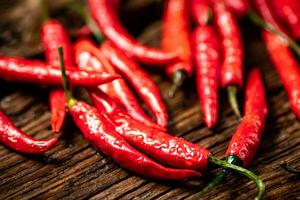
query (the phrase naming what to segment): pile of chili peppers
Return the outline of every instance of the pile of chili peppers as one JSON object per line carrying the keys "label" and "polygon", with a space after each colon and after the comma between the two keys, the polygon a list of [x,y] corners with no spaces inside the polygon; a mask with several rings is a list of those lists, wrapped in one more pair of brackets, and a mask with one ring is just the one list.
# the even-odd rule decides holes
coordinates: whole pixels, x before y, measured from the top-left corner
{"label": "pile of chili peppers", "polygon": [[[149,178],[175,180],[183,180],[194,177],[198,178],[216,168],[221,168],[220,172],[202,191],[195,195],[195,199],[199,198],[221,181],[232,172],[241,173],[255,182],[259,191],[256,199],[263,199],[264,185],[258,176],[246,169],[251,163],[259,147],[264,130],[268,109],[262,75],[258,67],[253,67],[246,77],[244,71],[244,54],[242,37],[238,22],[242,18],[248,18],[262,28],[262,35],[271,60],[289,97],[292,111],[300,119],[300,74],[297,60],[290,48],[299,56],[300,49],[293,39],[300,39],[300,1],[292,0],[251,0],[168,0],[164,1],[164,8],[162,28],[162,50],[145,46],[132,37],[122,25],[117,13],[121,0],[88,0],[88,13],[82,6],[81,13],[88,25],[79,32],[77,40],[72,44],[65,27],[58,21],[49,17],[45,4],[43,4],[43,21],[41,25],[41,39],[46,61],[32,60],[16,57],[0,56],[0,77],[7,81],[22,82],[51,86],[49,97],[51,116],[51,124],[53,132],[60,132],[68,111],[75,123],[89,142],[106,155],[111,157],[123,167],[133,172]],[[186,140],[167,133],[168,117],[167,110],[158,87],[149,75],[141,68],[140,63],[163,68],[174,84],[170,92],[171,97],[183,85],[185,80],[195,75],[198,96],[205,124],[210,129],[218,124],[219,108],[219,88],[227,90],[229,103],[241,121],[231,139],[224,160],[218,159],[208,150]],[[58,140],[57,136],[48,140],[38,141],[16,128],[4,113],[0,112],[0,142],[8,147],[21,153],[38,154],[51,150]],[[90,105],[73,97],[72,91],[75,86],[85,86],[94,105]],[[244,104],[243,115],[241,115],[237,98],[237,92],[244,93]],[[146,113],[139,102],[138,98],[142,99],[152,115]],[[90,34],[94,34],[101,44],[99,46],[91,39]],[[284,165],[290,171],[294,171],[289,166]]]}

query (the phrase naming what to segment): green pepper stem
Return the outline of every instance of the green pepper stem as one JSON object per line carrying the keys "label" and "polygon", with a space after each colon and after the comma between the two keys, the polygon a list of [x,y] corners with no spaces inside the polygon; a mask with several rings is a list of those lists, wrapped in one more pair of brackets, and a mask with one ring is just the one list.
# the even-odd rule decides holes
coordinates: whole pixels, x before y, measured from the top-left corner
{"label": "green pepper stem", "polygon": [[76,101],[71,92],[69,85],[67,76],[65,70],[64,58],[63,53],[63,49],[64,48],[60,47],[58,49],[60,65],[61,66],[62,82],[63,88],[65,92],[66,97],[68,102],[68,108],[71,108],[76,102]]}
{"label": "green pepper stem", "polygon": [[178,70],[176,71],[172,74],[172,78],[173,84],[170,90],[169,91],[168,96],[171,98],[173,98],[180,87],[182,87],[183,84],[186,78],[186,73],[182,70]]}
{"label": "green pepper stem", "polygon": [[230,105],[234,112],[238,117],[239,118],[241,118],[241,116],[238,103],[237,98],[237,94],[238,88],[235,86],[228,86],[227,89],[228,94],[228,98]]}
{"label": "green pepper stem", "polygon": [[262,19],[257,13],[253,11],[249,11],[247,14],[247,15],[252,22],[257,25],[272,33],[273,33],[281,37],[287,41],[289,45],[295,52],[298,56],[299,58],[300,56],[300,48],[298,44],[291,38],[286,34],[280,30],[272,24]]}
{"label": "green pepper stem", "polygon": [[49,19],[50,17],[48,10],[48,6],[47,5],[46,0],[41,0],[40,4],[41,12],[42,23],[43,23]]}
{"label": "green pepper stem", "polygon": [[68,4],[68,7],[75,12],[83,19],[86,24],[90,29],[93,34],[99,43],[102,43],[104,40],[104,38],[97,26],[96,23],[88,13],[83,5],[75,0],[70,0]]}
{"label": "green pepper stem", "polygon": [[256,183],[258,190],[258,194],[255,198],[255,200],[260,200],[264,197],[263,196],[265,189],[265,187],[263,181],[255,174],[249,170],[248,170],[244,168],[230,163],[226,161],[224,161],[213,156],[209,156],[208,158],[209,162],[213,163],[214,164],[223,168],[223,169],[232,170],[243,175],[247,177]]}

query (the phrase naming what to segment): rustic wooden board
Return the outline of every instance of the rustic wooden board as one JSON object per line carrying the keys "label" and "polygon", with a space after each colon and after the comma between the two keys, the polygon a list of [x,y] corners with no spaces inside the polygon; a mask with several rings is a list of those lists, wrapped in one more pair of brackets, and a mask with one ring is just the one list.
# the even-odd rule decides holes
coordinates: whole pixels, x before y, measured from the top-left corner
{"label": "rustic wooden board", "polygon": [[[91,147],[74,126],[71,120],[68,119],[63,135],[54,149],[41,156],[34,156],[22,155],[0,145],[0,199],[140,199],[192,199],[193,195],[204,186],[207,180],[203,179],[184,182],[158,181],[138,176],[123,169],[113,161]],[[266,184],[266,199],[300,199],[300,180],[281,169],[279,165],[282,161],[286,161],[295,167],[300,168],[300,125],[289,108],[289,104],[285,93],[268,59],[257,30],[247,22],[243,22],[243,34],[245,38],[246,56],[246,68],[248,69],[255,65],[259,66],[263,71],[267,89],[270,111],[265,133],[260,149],[250,169],[259,175]],[[206,129],[202,121],[200,108],[192,79],[173,99],[165,98],[170,116],[169,130],[173,135],[180,136],[209,149],[218,156],[223,155],[233,132],[238,124],[238,121],[229,108],[225,93],[221,94],[221,114],[218,125],[214,130]],[[0,107],[15,123],[20,128],[36,138],[41,139],[51,137],[49,106],[47,102],[48,89],[29,85],[10,83],[0,81],[1,90],[0,97]],[[206,195],[204,199],[252,199],[257,192],[254,183],[243,177],[235,174],[228,177],[225,182]],[[32,37],[30,41],[20,40],[18,44],[11,46],[3,38],[8,39],[13,28],[3,25],[9,23],[2,20],[6,18],[3,13],[0,17],[0,27],[6,27],[6,35],[0,34],[1,50],[10,55],[25,55],[38,56],[41,51],[37,37]],[[134,5],[134,1],[129,1],[128,10],[123,16],[124,21],[135,34],[139,34],[140,28],[135,27],[126,20],[126,13],[132,13],[130,19],[134,19],[134,13],[141,13],[140,9],[151,8],[157,1],[145,0],[145,8],[137,2],[138,10]],[[159,43],[159,22],[149,26],[141,37],[143,42],[154,45]],[[170,87],[170,83],[161,72],[152,73],[164,96]],[[4,8],[16,7],[22,1],[9,1],[18,3]],[[23,50],[27,44],[32,44],[28,51]],[[29,15],[36,15],[36,6]],[[156,14],[153,19],[148,17],[149,22],[160,16]],[[34,29],[33,35],[38,35],[38,30]],[[140,26],[144,26],[142,22],[135,20]],[[27,0],[28,4],[33,5],[33,1]]]}

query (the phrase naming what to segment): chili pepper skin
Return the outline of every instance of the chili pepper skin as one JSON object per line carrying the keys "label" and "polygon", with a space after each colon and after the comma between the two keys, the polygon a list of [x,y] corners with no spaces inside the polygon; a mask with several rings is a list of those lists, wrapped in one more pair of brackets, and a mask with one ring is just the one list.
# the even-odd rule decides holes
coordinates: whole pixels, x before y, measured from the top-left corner
{"label": "chili pepper skin", "polygon": [[[129,87],[127,85],[125,81],[121,79],[119,79],[111,82],[112,83],[103,84],[97,87],[102,91],[103,91],[117,102],[124,107],[130,116],[144,124],[155,128],[165,130],[165,129],[158,125],[153,122],[144,112],[142,108]],[[113,67],[108,60],[97,47],[93,45],[91,41],[87,39],[81,39],[75,43],[74,47],[76,58],[76,62],[80,69],[85,70],[92,70],[102,72],[106,72],[114,74],[118,73]]]}
{"label": "chili pepper skin", "polygon": [[269,2],[273,5],[273,9],[274,13],[276,13],[279,19],[281,19],[282,22],[286,24],[288,28],[291,32],[294,38],[299,39],[300,37],[300,5],[299,1],[291,0],[274,0]]}
{"label": "chili pepper skin", "polygon": [[231,140],[228,148],[225,155],[235,155],[243,162],[243,166],[246,167],[250,164],[254,156],[258,149],[264,129],[266,119],[268,111],[264,87],[261,75],[258,69],[254,69],[249,73],[248,81],[246,86],[245,99],[244,116],[242,120],[234,134]]}
{"label": "chili pepper skin", "polygon": [[295,114],[298,119],[300,119],[300,77],[299,66],[293,54],[288,47],[288,44],[279,37],[271,33],[264,31],[263,36],[269,56],[279,76],[285,90],[289,98],[290,104],[292,110]]}
{"label": "chili pepper skin", "polygon": [[[0,77],[5,80],[9,81],[22,82],[47,85],[60,85],[62,81],[61,76],[61,71],[57,68],[39,61],[31,61],[26,59],[6,57],[2,56],[0,59]],[[109,82],[120,77],[119,75],[113,74],[111,75],[106,73],[92,72],[87,72],[73,68],[67,70],[67,73],[72,85],[89,86],[94,86],[105,83]]]}
{"label": "chili pepper skin", "polygon": [[174,169],[165,167],[157,163],[149,158],[145,155],[139,152],[132,147],[115,131],[115,127],[94,108],[83,102],[76,102],[70,109],[70,113],[75,122],[82,132],[84,136],[89,142],[95,146],[105,154],[111,157],[122,166],[127,169],[141,175],[152,178],[161,179],[176,180],[180,180],[193,177],[198,177],[202,175],[199,172],[190,170],[180,169]]}
{"label": "chili pepper skin", "polygon": [[89,0],[88,2],[91,14],[95,20],[103,34],[119,48],[128,53],[140,61],[147,64],[166,64],[174,61],[178,59],[176,55],[171,53],[167,53],[160,50],[147,47],[142,45],[138,42],[131,36],[129,34],[122,26],[120,22],[114,12],[115,12],[110,3],[109,0]]}
{"label": "chili pepper skin", "polygon": [[102,45],[101,49],[104,54],[108,57],[110,61],[117,70],[124,76],[125,76],[128,81],[135,90],[141,99],[143,100],[154,116],[157,124],[164,128],[167,127],[168,120],[168,116],[166,107],[161,96],[159,89],[150,76],[144,71],[140,67],[137,63],[130,58],[125,55],[122,51],[115,47],[112,43],[109,42]]}
{"label": "chili pepper skin", "polygon": [[207,24],[211,15],[212,15],[211,10],[210,0],[191,0],[190,6],[191,8],[191,12],[193,19],[197,24],[202,26]]}
{"label": "chili pepper skin", "polygon": [[197,90],[202,111],[204,121],[207,127],[210,128],[214,127],[217,121],[218,117],[219,100],[218,93],[219,78],[220,56],[220,52],[218,40],[217,36],[212,26],[199,26],[195,28],[193,35],[193,40],[195,65],[196,79]]}
{"label": "chili pepper skin", "polygon": [[56,143],[58,139],[55,137],[51,139],[47,140],[41,140],[39,141],[27,135],[22,131],[14,126],[12,122],[9,119],[4,113],[0,112],[0,142],[5,145],[19,152],[29,154],[40,154],[45,152],[51,149]]}
{"label": "chili pepper skin", "polygon": [[180,138],[172,136],[164,132],[146,126],[138,122],[125,113],[120,110],[114,102],[102,93],[98,91],[92,91],[90,94],[92,100],[99,111],[106,112],[116,128],[116,129],[122,136],[127,141],[136,148],[141,151],[164,164],[178,168],[206,171],[208,162],[207,158],[210,152],[204,148]]}
{"label": "chili pepper skin", "polygon": [[164,12],[162,32],[162,46],[165,51],[169,52],[173,52],[178,54],[180,58],[180,61],[171,64],[167,66],[166,72],[168,76],[173,77],[175,72],[181,71],[187,75],[191,77],[193,71],[191,61],[192,56],[191,51],[191,46],[189,36],[189,29],[188,6],[188,2],[180,0],[168,0],[165,5]]}
{"label": "chili pepper skin", "polygon": [[[59,67],[59,57],[57,49],[59,47],[63,47],[64,53],[64,61],[67,66],[73,66],[73,55],[71,43],[66,30],[65,29],[62,24],[60,24],[57,20],[49,19],[42,24],[41,31],[41,35],[42,45],[45,51],[45,55],[47,63],[52,66]],[[66,114],[66,98],[62,89],[52,89],[50,92],[49,97],[51,116],[51,124],[53,132],[59,132],[63,124]]]}
{"label": "chili pepper skin", "polygon": [[236,86],[242,89],[243,82],[243,78],[242,74],[243,68],[243,58],[244,54],[243,49],[241,35],[236,19],[229,10],[228,10],[223,2],[216,0],[214,6],[214,14],[217,27],[220,35],[223,55],[223,62],[221,66],[220,76],[221,87],[225,88],[229,86]]}
{"label": "chili pepper skin", "polygon": [[241,17],[245,16],[248,11],[250,10],[250,6],[248,2],[248,0],[224,0],[225,3],[228,8],[236,15],[240,17]]}

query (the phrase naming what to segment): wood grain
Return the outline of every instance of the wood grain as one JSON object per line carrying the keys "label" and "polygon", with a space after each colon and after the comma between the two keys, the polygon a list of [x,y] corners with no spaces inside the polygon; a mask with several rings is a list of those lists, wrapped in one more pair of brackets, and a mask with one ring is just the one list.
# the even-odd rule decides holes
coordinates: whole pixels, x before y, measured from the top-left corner
{"label": "wood grain", "polygon": [[[123,169],[119,165],[90,146],[75,127],[72,121],[68,118],[63,133],[58,143],[52,150],[41,156],[22,155],[0,145],[0,199],[132,199],[189,199],[207,183],[208,179],[192,180],[185,182],[179,182],[151,180],[134,174]],[[266,199],[300,199],[300,180],[280,168],[279,163],[286,161],[296,168],[300,168],[300,124],[290,110],[287,97],[281,85],[277,75],[269,61],[260,37],[258,28],[251,25],[246,21],[241,22],[245,44],[246,54],[245,64],[246,74],[253,65],[258,66],[263,72],[267,90],[270,112],[264,136],[260,148],[250,169],[261,177],[266,185]],[[218,156],[222,157],[226,149],[232,134],[239,122],[229,108],[225,92],[221,91],[221,115],[217,127],[212,130],[207,129],[203,123],[193,80],[190,80],[181,91],[179,91],[173,99],[165,99],[170,116],[169,130],[173,135],[180,136],[209,149]],[[8,115],[15,123],[20,128],[36,138],[41,139],[51,137],[50,121],[50,114],[47,100],[48,88],[0,81],[1,88],[0,101],[0,109]],[[253,199],[257,191],[255,185],[246,178],[236,174],[232,174],[212,191],[206,195],[204,199]],[[152,25],[147,26],[141,35],[141,39],[146,45],[159,46],[160,23],[154,20]],[[7,40],[1,44],[0,49],[5,49],[9,55],[28,55],[40,57],[41,50],[39,46],[38,37],[33,37],[29,43],[33,45],[34,51],[25,53],[25,49],[21,50],[26,43],[20,43],[17,50],[7,47]],[[163,95],[170,89],[170,82],[162,72],[153,70],[148,68],[146,68],[160,87]],[[125,17],[129,13],[138,9],[134,7],[134,0],[130,0],[122,16]],[[32,35],[38,35],[37,30],[27,29],[23,31],[35,31]],[[127,24],[129,29],[133,29],[134,24]],[[242,105],[243,97],[241,93],[239,99]],[[138,2],[136,7],[140,8],[142,4]],[[4,13],[0,19],[5,19]],[[142,6],[144,10],[148,6]],[[33,15],[37,15],[33,9]],[[25,1],[30,4],[31,0]],[[158,0],[152,1],[157,4]],[[10,15],[7,11],[5,15]]]}

